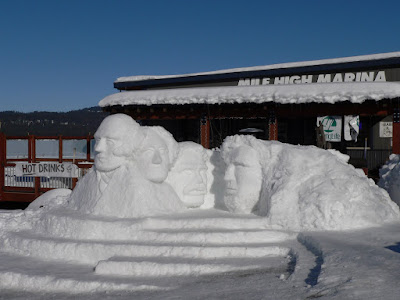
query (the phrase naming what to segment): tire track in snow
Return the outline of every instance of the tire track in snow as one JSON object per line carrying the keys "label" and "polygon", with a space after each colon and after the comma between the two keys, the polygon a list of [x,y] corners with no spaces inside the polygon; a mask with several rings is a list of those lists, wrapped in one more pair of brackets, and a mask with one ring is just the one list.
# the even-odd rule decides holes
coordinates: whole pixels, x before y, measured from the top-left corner
{"label": "tire track in snow", "polygon": [[297,238],[300,244],[301,244],[310,252],[315,256],[315,265],[310,271],[305,281],[306,284],[312,287],[316,285],[317,285],[319,276],[320,276],[322,266],[324,262],[323,254],[317,242],[309,236],[307,236],[303,234],[299,234]]}

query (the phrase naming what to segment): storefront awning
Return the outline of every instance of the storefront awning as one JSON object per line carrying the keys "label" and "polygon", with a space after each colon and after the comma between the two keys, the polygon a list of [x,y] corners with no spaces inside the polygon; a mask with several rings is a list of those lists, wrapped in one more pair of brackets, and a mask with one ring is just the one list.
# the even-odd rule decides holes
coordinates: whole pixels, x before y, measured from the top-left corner
{"label": "storefront awning", "polygon": [[273,102],[283,104],[326,103],[333,104],[338,102],[349,101],[353,103],[361,103],[367,100],[373,100],[378,101],[384,99],[400,98],[400,82],[352,82],[350,83],[317,83],[285,85],[235,86],[191,88],[184,88],[134,91],[121,92],[110,95],[106,97],[99,102],[100,107],[114,106],[139,105],[172,105],[195,104],[223,104],[246,103],[262,103]]}

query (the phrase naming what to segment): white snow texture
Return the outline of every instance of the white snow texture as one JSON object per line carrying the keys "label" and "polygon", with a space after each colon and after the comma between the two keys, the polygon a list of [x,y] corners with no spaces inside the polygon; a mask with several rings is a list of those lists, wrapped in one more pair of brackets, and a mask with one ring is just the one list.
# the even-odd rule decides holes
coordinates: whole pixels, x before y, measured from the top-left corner
{"label": "white snow texture", "polygon": [[[106,118],[96,132],[95,165],[89,173],[79,180],[77,187],[72,192],[63,189],[50,191],[37,199],[24,211],[0,212],[0,258],[3,266],[0,270],[0,287],[5,290],[79,293],[121,291],[147,291],[168,290],[177,283],[176,276],[191,276],[237,272],[250,272],[261,269],[280,273],[280,278],[303,278],[304,272],[291,270],[290,266],[297,262],[304,248],[295,246],[296,239],[307,247],[315,247],[314,243],[303,236],[298,236],[298,232],[349,230],[396,224],[400,221],[399,206],[390,199],[387,192],[377,186],[361,172],[347,163],[348,157],[336,151],[323,150],[312,146],[294,146],[272,141],[263,141],[250,136],[237,136],[227,137],[221,148],[211,151],[191,142],[177,143],[169,132],[160,127],[141,127],[127,115],[117,114]],[[127,276],[136,280],[117,280],[115,276]],[[167,284],[164,280],[170,276],[173,280]]]}
{"label": "white snow texture", "polygon": [[400,206],[400,156],[397,154],[392,154],[389,158],[385,165],[383,165],[379,172],[380,172],[380,179],[378,185],[382,188],[386,190],[389,194],[392,200]]}

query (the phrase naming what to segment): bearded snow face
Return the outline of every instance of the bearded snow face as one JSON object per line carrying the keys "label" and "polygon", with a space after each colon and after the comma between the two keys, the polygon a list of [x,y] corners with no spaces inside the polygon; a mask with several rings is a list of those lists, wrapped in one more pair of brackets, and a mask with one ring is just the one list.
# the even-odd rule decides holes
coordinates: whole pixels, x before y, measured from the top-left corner
{"label": "bearded snow face", "polygon": [[229,211],[236,213],[251,213],[255,206],[259,200],[262,183],[262,171],[256,150],[246,145],[242,145],[230,151],[226,161],[227,167],[224,178],[225,182],[225,189],[224,202]]}

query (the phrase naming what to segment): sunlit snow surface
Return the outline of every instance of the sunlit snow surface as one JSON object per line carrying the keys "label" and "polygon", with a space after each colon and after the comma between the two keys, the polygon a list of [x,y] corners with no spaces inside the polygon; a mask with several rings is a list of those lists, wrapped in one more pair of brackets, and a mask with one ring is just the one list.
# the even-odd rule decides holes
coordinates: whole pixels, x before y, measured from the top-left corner
{"label": "sunlit snow surface", "polygon": [[[166,182],[167,172],[177,160],[179,145],[162,129],[142,129],[126,116],[114,115],[103,124],[113,123],[97,131],[96,139],[97,159],[94,167],[72,193],[65,189],[53,190],[41,196],[24,211],[0,211],[0,299],[172,299],[309,299],[323,297],[330,299],[398,299],[400,271],[400,215],[398,206],[392,201],[386,191],[378,187],[358,170],[347,164],[348,157],[337,152],[259,140],[249,136],[227,137],[220,150],[204,153],[205,164],[197,167],[196,172],[204,171],[208,181],[183,180],[182,184],[196,183],[194,189],[183,189],[183,195],[196,197],[188,201],[190,208],[182,204],[173,189],[179,186],[178,177],[171,177]],[[135,133],[135,138],[129,141],[122,135],[112,135],[120,123],[131,127],[130,134]],[[184,159],[178,172],[183,172],[192,160]],[[124,146],[128,144],[136,148],[133,152]],[[135,158],[141,158],[140,164],[136,164]]]}
{"label": "sunlit snow surface", "polygon": [[392,154],[389,158],[385,165],[383,165],[379,172],[380,174],[379,186],[384,189],[387,190],[390,196],[393,201],[400,205],[400,183],[399,185],[400,179],[400,155],[396,154]]}
{"label": "sunlit snow surface", "polygon": [[321,103],[334,103],[346,101],[353,103],[362,103],[367,100],[373,100],[378,101],[384,99],[390,99],[400,97],[400,83],[396,82],[347,82],[343,83],[324,83],[281,85],[249,86],[218,87],[196,88],[189,88],[158,90],[146,90],[121,92],[109,95],[99,102],[100,107],[119,105],[123,106],[128,105],[145,105],[168,104],[178,105],[187,104],[219,104],[242,103],[262,103],[273,102],[282,104]]}
{"label": "sunlit snow surface", "polygon": [[[323,297],[327,299],[397,299],[400,292],[399,281],[400,253],[391,250],[400,242],[400,223],[354,231],[334,232],[330,231],[297,233],[270,230],[258,216],[237,215],[215,210],[198,210],[176,215],[139,220],[120,220],[96,217],[87,218],[72,211],[56,209],[45,212],[19,211],[0,213],[2,228],[0,267],[1,299],[160,299],[301,299]],[[67,237],[71,232],[59,237],[53,232],[39,233],[42,229],[32,229],[32,223],[43,218],[48,220],[57,219],[56,227],[74,223],[90,228],[103,227],[109,237],[115,232],[114,239],[105,240]],[[135,233],[135,235],[121,239],[123,234]],[[112,256],[113,251],[120,256]]]}

